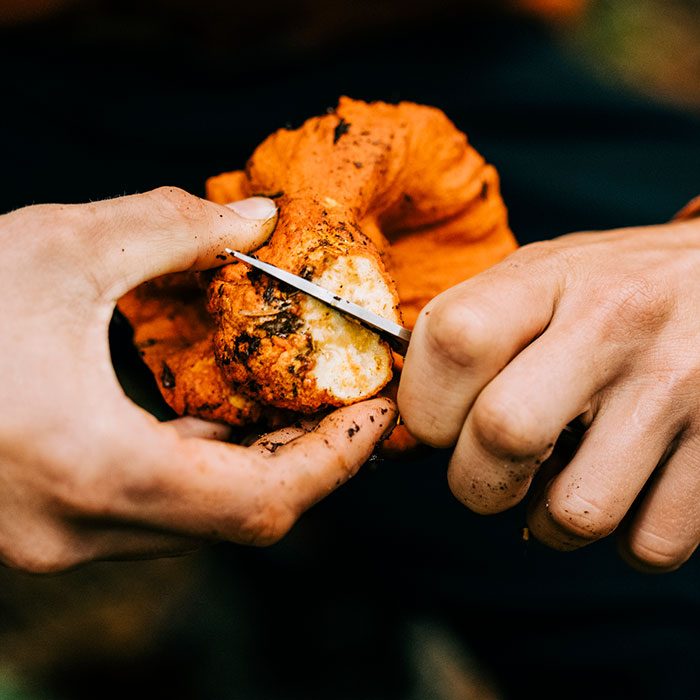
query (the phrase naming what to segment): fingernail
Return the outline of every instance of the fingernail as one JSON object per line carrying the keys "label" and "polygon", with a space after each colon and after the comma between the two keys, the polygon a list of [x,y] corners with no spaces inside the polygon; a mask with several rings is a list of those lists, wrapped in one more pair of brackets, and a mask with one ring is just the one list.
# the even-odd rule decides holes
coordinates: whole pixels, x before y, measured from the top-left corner
{"label": "fingernail", "polygon": [[274,216],[277,212],[277,208],[273,200],[265,197],[251,197],[239,201],[228,203],[226,206],[231,209],[240,216],[244,218],[253,220],[266,221]]}

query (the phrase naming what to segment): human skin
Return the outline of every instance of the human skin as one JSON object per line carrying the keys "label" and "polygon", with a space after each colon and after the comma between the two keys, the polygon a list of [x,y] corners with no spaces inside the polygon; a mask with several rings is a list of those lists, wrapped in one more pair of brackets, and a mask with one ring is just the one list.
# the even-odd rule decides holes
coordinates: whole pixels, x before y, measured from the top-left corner
{"label": "human skin", "polygon": [[247,251],[262,245],[274,226],[276,211],[273,201],[257,197],[226,207],[199,199],[173,187],[85,205],[42,205],[23,208],[0,217],[2,272],[0,279],[0,377],[0,560],[7,565],[35,573],[60,571],[96,559],[155,557],[189,551],[208,539],[264,545],[282,538],[302,512],[353,476],[395,421],[395,406],[389,399],[375,399],[338,410],[312,426],[290,427],[269,435],[248,449],[224,442],[229,428],[189,417],[163,424],[131,402],[122,392],[111,363],[106,331],[117,299],[141,282],[166,273],[215,267],[225,245]]}
{"label": "human skin", "polygon": [[[449,486],[461,502],[478,513],[496,513],[511,507],[531,492],[528,520],[530,531],[541,541],[559,550],[573,550],[619,530],[620,553],[634,566],[647,571],[675,570],[692,555],[700,538],[700,220],[665,225],[572,235],[523,247],[500,264],[436,297],[421,311],[405,362],[397,399],[401,415],[409,430],[422,441],[438,447],[454,447],[448,471]],[[563,468],[547,461],[565,425],[577,418],[587,429],[575,454]]]}

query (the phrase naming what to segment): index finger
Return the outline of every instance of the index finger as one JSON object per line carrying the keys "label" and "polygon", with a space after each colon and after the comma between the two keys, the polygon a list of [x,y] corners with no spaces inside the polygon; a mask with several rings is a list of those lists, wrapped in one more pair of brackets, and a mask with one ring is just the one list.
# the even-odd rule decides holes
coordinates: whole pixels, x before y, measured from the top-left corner
{"label": "index finger", "polygon": [[402,418],[413,435],[423,442],[438,447],[448,447],[455,443],[471,407],[479,393],[514,357],[546,328],[553,316],[559,295],[559,279],[549,265],[540,264],[539,244],[521,249],[501,263],[473,278],[446,291],[431,301],[421,313],[415,327],[402,372],[398,395],[398,403]]}
{"label": "index finger", "polygon": [[135,468],[129,470],[128,487],[120,490],[118,502],[113,506],[117,517],[130,522],[192,536],[220,539],[249,544],[270,544],[280,539],[304,511],[354,475],[371,454],[376,444],[395,423],[396,407],[389,399],[378,398],[338,410],[328,416],[313,430],[283,445],[270,456],[264,458],[258,451],[198,438],[182,438],[166,426],[151,427],[151,437],[145,453],[141,454]]}

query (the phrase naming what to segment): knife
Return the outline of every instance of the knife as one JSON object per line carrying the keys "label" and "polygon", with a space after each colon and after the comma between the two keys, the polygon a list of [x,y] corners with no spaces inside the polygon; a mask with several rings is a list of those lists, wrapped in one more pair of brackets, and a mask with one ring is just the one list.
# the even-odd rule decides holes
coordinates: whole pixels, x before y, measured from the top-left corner
{"label": "knife", "polygon": [[384,318],[375,313],[339,296],[324,288],[299,276],[272,265],[229,248],[225,248],[226,253],[278,280],[320,301],[357,321],[377,334],[390,345],[390,347],[402,356],[406,354],[411,335],[411,331],[392,321]]}

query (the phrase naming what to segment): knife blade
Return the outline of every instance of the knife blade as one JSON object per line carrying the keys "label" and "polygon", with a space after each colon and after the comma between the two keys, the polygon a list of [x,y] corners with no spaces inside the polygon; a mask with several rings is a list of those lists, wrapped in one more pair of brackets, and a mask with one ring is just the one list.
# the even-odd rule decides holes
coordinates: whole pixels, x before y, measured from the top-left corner
{"label": "knife blade", "polygon": [[225,248],[226,253],[276,279],[324,303],[357,321],[377,334],[389,344],[391,348],[401,355],[405,355],[411,338],[411,331],[396,323],[377,314],[322,287],[299,276],[268,263],[249,256],[229,248]]}

